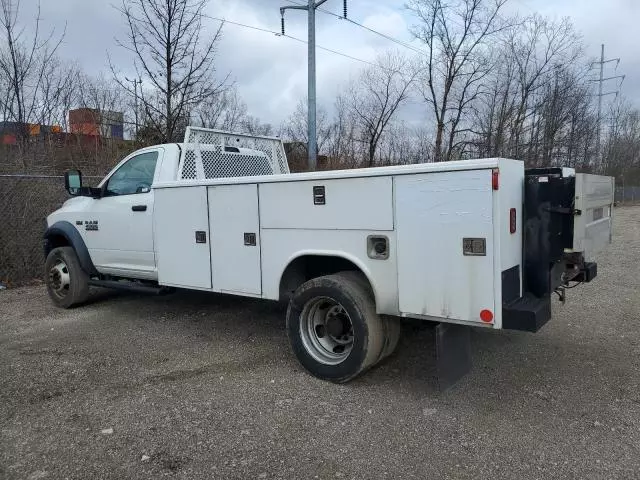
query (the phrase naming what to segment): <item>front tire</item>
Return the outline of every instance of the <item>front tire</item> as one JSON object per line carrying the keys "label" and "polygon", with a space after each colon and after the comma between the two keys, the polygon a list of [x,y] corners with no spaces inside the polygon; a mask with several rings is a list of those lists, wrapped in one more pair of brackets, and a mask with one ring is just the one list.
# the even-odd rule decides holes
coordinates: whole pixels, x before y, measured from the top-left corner
{"label": "front tire", "polygon": [[89,292],[88,275],[81,267],[77,256],[73,247],[59,247],[52,250],[47,257],[45,264],[45,280],[49,296],[55,305],[62,308],[69,308],[73,306],[84,302],[88,298]]}
{"label": "front tire", "polygon": [[316,377],[338,383],[347,382],[374,365],[382,358],[385,342],[385,328],[382,318],[375,312],[375,302],[371,290],[363,280],[362,275],[356,272],[342,272],[335,274],[321,277],[310,280],[298,288],[291,298],[287,312],[287,331],[293,351],[303,367]]}

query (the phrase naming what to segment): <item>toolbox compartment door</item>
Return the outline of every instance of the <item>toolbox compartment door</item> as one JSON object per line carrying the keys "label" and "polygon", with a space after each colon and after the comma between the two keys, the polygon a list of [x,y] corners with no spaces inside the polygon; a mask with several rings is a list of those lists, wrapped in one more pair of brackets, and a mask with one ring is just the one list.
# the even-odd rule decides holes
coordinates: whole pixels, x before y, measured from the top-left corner
{"label": "toolbox compartment door", "polygon": [[203,185],[194,187],[162,188],[154,190],[154,242],[158,273],[158,282],[162,285],[190,288],[211,289],[211,265],[208,232],[207,201],[207,189]]}
{"label": "toolbox compartment door", "polygon": [[221,185],[208,187],[211,248],[212,282],[214,290],[227,293],[258,296],[262,293],[261,282],[261,251],[258,196],[258,184],[246,185]]}
{"label": "toolbox compartment door", "polygon": [[[485,324],[480,317],[481,311],[486,310],[494,311],[494,241],[492,173],[491,169],[455,172],[442,172],[399,176],[394,179],[395,201],[398,243],[397,247],[399,311],[406,316],[416,315]],[[481,251],[470,252],[466,250],[468,243],[481,245]]]}
{"label": "toolbox compartment door", "polygon": [[586,174],[576,174],[575,185],[575,209],[577,214],[574,219],[573,251],[582,252],[585,259],[592,259],[594,255],[606,246],[611,243],[612,233],[612,218],[615,188],[613,177]]}

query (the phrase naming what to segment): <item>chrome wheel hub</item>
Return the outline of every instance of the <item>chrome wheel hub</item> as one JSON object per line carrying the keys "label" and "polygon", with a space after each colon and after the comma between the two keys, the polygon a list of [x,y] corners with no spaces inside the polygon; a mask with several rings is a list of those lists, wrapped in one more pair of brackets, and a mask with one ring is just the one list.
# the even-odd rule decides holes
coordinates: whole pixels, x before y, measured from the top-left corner
{"label": "chrome wheel hub", "polygon": [[301,316],[300,331],[303,344],[308,353],[317,361],[329,365],[337,365],[346,359],[352,350],[354,337],[352,322],[346,310],[339,302],[327,297],[319,297],[308,302],[303,309]]}
{"label": "chrome wheel hub", "polygon": [[69,270],[65,262],[61,259],[57,259],[56,262],[49,271],[48,277],[49,285],[56,296],[61,298],[66,296],[68,294],[70,286],[70,277]]}

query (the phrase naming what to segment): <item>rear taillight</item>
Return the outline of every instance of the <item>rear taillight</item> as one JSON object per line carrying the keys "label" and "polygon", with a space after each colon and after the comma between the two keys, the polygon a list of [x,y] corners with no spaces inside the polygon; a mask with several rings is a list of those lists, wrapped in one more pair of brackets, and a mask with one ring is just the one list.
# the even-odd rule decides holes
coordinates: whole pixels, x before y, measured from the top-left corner
{"label": "rear taillight", "polygon": [[494,169],[492,172],[492,186],[493,190],[498,190],[499,188],[499,171],[498,169]]}
{"label": "rear taillight", "polygon": [[488,323],[492,322],[493,320],[493,313],[489,310],[485,309],[480,312],[480,317],[483,322]]}
{"label": "rear taillight", "polygon": [[516,233],[517,227],[517,219],[516,208],[511,208],[510,211],[510,223],[509,221],[510,227],[510,233],[512,234]]}

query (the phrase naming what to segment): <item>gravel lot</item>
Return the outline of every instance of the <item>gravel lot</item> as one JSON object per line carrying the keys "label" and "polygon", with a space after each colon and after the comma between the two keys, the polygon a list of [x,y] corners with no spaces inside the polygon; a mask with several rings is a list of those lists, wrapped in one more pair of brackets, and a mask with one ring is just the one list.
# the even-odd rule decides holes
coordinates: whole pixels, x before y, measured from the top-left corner
{"label": "gravel lot", "polygon": [[401,347],[393,357],[357,381],[339,386],[319,381],[303,372],[290,352],[284,328],[284,310],[275,304],[232,297],[186,292],[162,298],[98,291],[90,305],[65,312],[52,307],[42,286],[0,292],[0,478],[16,479],[230,478],[519,478],[640,478],[640,207],[616,208],[615,244],[599,258],[599,277],[592,283],[570,291],[566,306],[554,302],[554,319],[539,333],[473,331],[474,370],[447,393],[438,393],[433,380],[432,329],[405,325]]}

